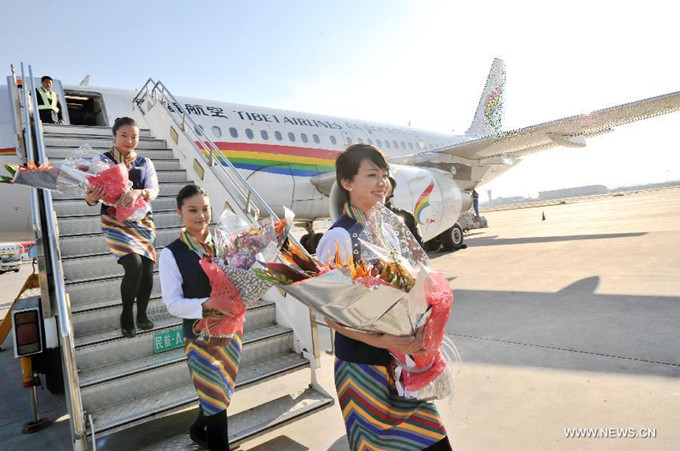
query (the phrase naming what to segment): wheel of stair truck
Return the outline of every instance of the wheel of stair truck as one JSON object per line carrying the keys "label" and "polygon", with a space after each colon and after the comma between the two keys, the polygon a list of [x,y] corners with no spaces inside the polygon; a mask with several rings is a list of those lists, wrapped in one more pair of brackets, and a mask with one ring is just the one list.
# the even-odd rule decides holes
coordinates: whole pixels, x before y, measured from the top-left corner
{"label": "wheel of stair truck", "polygon": [[463,231],[461,227],[457,222],[451,228],[444,232],[439,237],[444,251],[454,251],[460,249],[464,246],[463,243]]}

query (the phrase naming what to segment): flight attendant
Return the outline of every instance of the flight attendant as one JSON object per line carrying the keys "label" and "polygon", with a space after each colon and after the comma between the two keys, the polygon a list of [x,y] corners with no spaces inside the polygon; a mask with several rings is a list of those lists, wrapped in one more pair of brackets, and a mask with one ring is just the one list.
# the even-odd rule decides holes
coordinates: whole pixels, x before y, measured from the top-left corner
{"label": "flight attendant", "polygon": [[[415,337],[375,333],[364,333],[346,327],[326,318],[326,322],[335,330],[335,384],[341,409],[345,422],[349,445],[352,450],[451,450],[449,439],[433,402],[398,397],[392,372],[393,360],[388,350],[413,355],[424,351],[424,329],[420,329]],[[374,146],[363,144],[356,144],[348,147],[336,160],[336,177],[338,185],[346,201],[342,215],[322,237],[317,250],[317,257],[334,261],[336,252],[340,252],[341,262],[353,257],[353,249],[360,244],[353,241],[366,225],[365,217],[376,203],[384,204],[385,198],[391,190],[389,179],[389,166],[382,152]]]}
{"label": "flight attendant", "polygon": [[199,417],[190,429],[191,439],[213,451],[229,450],[227,410],[234,390],[241,356],[242,331],[237,332],[226,345],[209,345],[196,341],[196,335],[193,330],[194,323],[202,317],[211,292],[209,280],[199,264],[201,258],[215,256],[215,246],[209,228],[211,220],[211,210],[209,197],[203,189],[195,185],[187,185],[180,190],[177,196],[177,211],[184,225],[178,238],[162,250],[159,261],[161,285],[163,300],[170,314],[183,318],[183,329],[187,362],[200,405]]}
{"label": "flight attendant", "polygon": [[[121,332],[124,337],[131,338],[136,335],[133,307],[136,299],[137,305],[136,324],[140,330],[151,330],[154,326],[147,316],[147,309],[153,285],[153,269],[156,258],[155,246],[156,230],[150,207],[148,213],[139,221],[119,221],[115,216],[115,207],[102,205],[100,225],[109,248],[125,271],[121,283],[121,294],[123,309],[120,319]],[[128,176],[133,185],[132,189],[122,196],[120,202],[125,206],[131,206],[140,198],[150,201],[158,196],[159,186],[154,165],[150,159],[137,155],[135,149],[139,140],[139,127],[132,118],[123,117],[115,120],[113,128],[114,145],[110,150],[102,155],[101,159],[106,159],[115,164],[124,163],[128,170]],[[105,192],[100,188],[87,190],[86,201],[90,206],[97,205]]]}

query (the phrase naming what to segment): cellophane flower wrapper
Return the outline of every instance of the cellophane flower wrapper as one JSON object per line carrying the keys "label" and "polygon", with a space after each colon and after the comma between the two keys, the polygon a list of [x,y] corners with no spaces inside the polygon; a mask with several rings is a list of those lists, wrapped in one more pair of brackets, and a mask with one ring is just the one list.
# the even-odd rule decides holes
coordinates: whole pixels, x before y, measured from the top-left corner
{"label": "cellophane flower wrapper", "polygon": [[292,212],[286,210],[286,220],[276,223],[270,217],[255,223],[249,223],[241,219],[231,212],[225,211],[221,216],[216,227],[214,236],[217,253],[215,258],[203,258],[200,263],[210,281],[211,293],[208,305],[210,311],[195,325],[194,330],[199,336],[199,340],[207,343],[222,344],[243,327],[247,308],[260,300],[273,284],[258,278],[252,268],[257,260],[273,259],[280,245],[290,229],[293,217]]}
{"label": "cellophane flower wrapper", "polygon": [[354,277],[350,268],[344,267],[326,270],[319,275],[289,284],[281,284],[280,288],[295,297],[302,303],[341,324],[360,331],[386,333],[394,335],[415,335],[418,328],[425,323],[425,348],[427,352],[414,360],[392,353],[398,363],[393,369],[401,396],[422,399],[443,399],[451,393],[450,377],[445,359],[440,350],[452,304],[452,293],[447,281],[442,275],[429,268],[429,259],[400,218],[381,205],[377,205],[366,217],[366,226],[353,241],[360,243],[360,259],[355,255],[354,266],[358,259],[373,268],[392,268],[401,274],[400,278],[390,283],[374,275]]}
{"label": "cellophane flower wrapper", "polygon": [[104,195],[102,202],[115,208],[114,214],[119,221],[138,220],[144,217],[150,209],[149,205],[144,199],[138,198],[134,205],[127,207],[118,204],[122,195],[132,189],[132,183],[128,177],[128,171],[124,164],[115,164],[106,158],[102,158],[101,153],[94,150],[87,144],[77,149],[74,153],[57,166],[52,166],[49,162],[39,167],[14,167],[15,173],[14,177],[9,183],[26,185],[38,188],[65,193],[83,194],[90,188],[104,187]]}

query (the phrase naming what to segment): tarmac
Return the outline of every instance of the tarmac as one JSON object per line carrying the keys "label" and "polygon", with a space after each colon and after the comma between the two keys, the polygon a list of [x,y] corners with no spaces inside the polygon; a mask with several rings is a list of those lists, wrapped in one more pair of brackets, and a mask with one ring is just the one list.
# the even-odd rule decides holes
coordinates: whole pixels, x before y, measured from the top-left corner
{"label": "tarmac", "polygon": [[[462,365],[455,367],[455,395],[437,404],[455,450],[676,450],[680,441],[680,196],[680,187],[566,201],[556,204],[486,212],[489,227],[466,234],[467,249],[452,253],[431,253],[432,265],[446,275],[454,289],[454,306],[447,330],[464,359]],[[39,389],[41,413],[58,423],[33,435],[21,435],[21,425],[29,420],[30,406],[9,341],[2,346],[8,351],[0,353],[1,395],[0,441],[6,449],[70,449],[70,439],[63,398]],[[263,451],[348,450],[343,423],[338,404],[292,424],[241,443],[238,449]],[[98,450],[154,448],[153,443],[187,429],[195,413],[187,412],[98,440]],[[11,274],[1,275],[0,309],[6,308],[31,270],[26,264],[12,288]],[[331,355],[323,354],[319,382],[330,393],[334,393]],[[247,408],[247,393],[236,392],[232,408]],[[276,379],[268,389],[285,389],[286,379]],[[328,348],[328,334],[321,332]]]}

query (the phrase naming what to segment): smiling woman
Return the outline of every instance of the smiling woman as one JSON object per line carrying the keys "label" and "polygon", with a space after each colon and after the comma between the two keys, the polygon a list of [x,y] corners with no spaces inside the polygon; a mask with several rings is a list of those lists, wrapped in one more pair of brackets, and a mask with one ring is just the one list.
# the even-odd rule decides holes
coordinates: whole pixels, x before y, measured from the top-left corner
{"label": "smiling woman", "polygon": [[[145,216],[139,221],[126,220],[122,222],[116,218],[116,208],[102,204],[100,224],[109,248],[125,271],[121,284],[121,293],[123,309],[120,319],[120,324],[122,335],[130,339],[136,335],[133,307],[136,299],[137,305],[136,326],[142,330],[151,330],[155,325],[148,319],[146,311],[153,285],[153,268],[156,257],[155,248],[156,230],[150,206]],[[139,141],[139,127],[131,117],[116,118],[113,129],[114,146],[100,157],[116,164],[124,164],[129,178],[132,184],[132,189],[119,198],[121,206],[126,207],[134,205],[139,198],[149,201],[155,198],[159,192],[159,185],[154,164],[147,158],[138,156],[135,150]],[[96,206],[105,194],[102,186],[88,190],[85,199],[88,205]]]}

